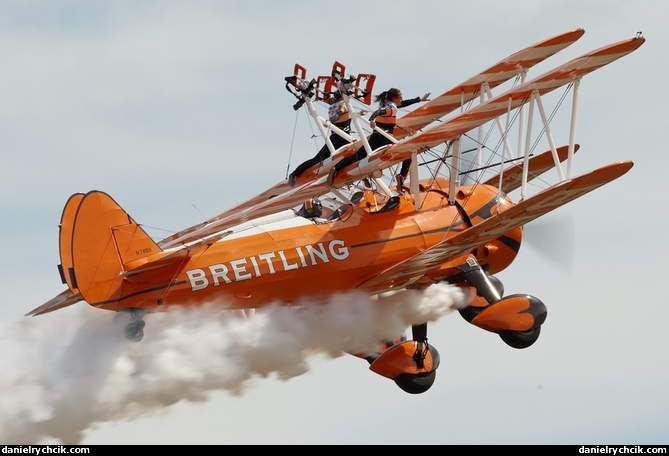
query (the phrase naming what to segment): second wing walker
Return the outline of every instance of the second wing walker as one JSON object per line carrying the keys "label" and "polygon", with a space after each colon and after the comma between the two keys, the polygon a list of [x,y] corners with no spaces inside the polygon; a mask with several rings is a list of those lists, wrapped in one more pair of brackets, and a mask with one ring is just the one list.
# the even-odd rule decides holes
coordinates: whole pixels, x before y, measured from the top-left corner
{"label": "second wing walker", "polygon": [[[341,171],[329,187],[325,178],[335,163],[361,146],[365,147],[370,124],[360,111],[369,111],[374,75],[345,76],[345,67],[336,61],[331,74],[308,80],[304,67],[296,65],[294,74],[286,79],[288,90],[298,98],[294,109],[307,109],[332,153],[291,182],[287,179],[255,197],[212,218],[157,242],[107,194],[97,190],[70,196],[60,219],[60,276],[67,289],[27,315],[41,315],[80,302],[127,317],[125,336],[132,341],[142,340],[146,315],[174,307],[217,302],[227,309],[259,309],[278,302],[293,307],[309,302],[326,302],[336,294],[353,291],[380,298],[399,290],[435,290],[446,285],[459,286],[469,298],[458,311],[467,322],[497,335],[508,345],[522,350],[537,341],[548,311],[541,299],[525,294],[507,294],[495,275],[510,266],[519,252],[525,224],[625,174],[633,165],[631,161],[615,162],[573,178],[573,156],[579,149],[570,130],[568,144],[556,147],[544,107],[551,92],[561,88],[572,93],[572,116],[575,112],[582,77],[634,51],[645,42],[641,35],[594,50],[526,82],[527,70],[581,38],[583,29],[576,29],[543,41],[514,54],[400,118],[391,144],[368,152],[368,156]],[[393,380],[404,391],[414,394],[426,392],[433,384],[440,361],[438,350],[427,341],[427,322],[419,321],[412,325],[410,337],[400,333],[380,342],[371,352],[354,354],[367,360],[371,371]],[[352,131],[339,131],[317,112],[333,95],[344,100],[351,114]],[[413,160],[408,186],[394,186],[394,172],[407,157]],[[346,144],[335,150],[327,136],[333,132],[347,136]],[[549,143],[544,153],[534,153],[537,137]],[[494,96],[491,90],[514,80],[519,83]],[[498,136],[494,149],[487,140],[495,129]],[[541,182],[544,187],[531,196],[528,189]]]}

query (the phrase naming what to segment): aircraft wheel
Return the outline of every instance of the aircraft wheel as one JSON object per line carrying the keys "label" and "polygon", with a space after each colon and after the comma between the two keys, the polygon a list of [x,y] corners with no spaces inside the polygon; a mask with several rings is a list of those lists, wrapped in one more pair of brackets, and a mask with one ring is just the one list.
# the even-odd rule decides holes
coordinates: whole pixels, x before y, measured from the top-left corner
{"label": "aircraft wheel", "polygon": [[126,326],[124,331],[126,339],[132,342],[138,342],[142,340],[144,336],[144,332],[143,330],[146,323],[142,320],[138,320],[140,321],[135,321],[130,323]]}
{"label": "aircraft wheel", "polygon": [[434,383],[436,376],[436,370],[427,373],[411,374],[405,373],[401,374],[394,378],[395,383],[404,391],[410,394],[421,394],[428,390]]}
{"label": "aircraft wheel", "polygon": [[539,336],[541,331],[541,326],[536,326],[536,327],[527,331],[500,331],[499,334],[500,338],[508,345],[513,348],[521,349],[526,348],[535,343]]}

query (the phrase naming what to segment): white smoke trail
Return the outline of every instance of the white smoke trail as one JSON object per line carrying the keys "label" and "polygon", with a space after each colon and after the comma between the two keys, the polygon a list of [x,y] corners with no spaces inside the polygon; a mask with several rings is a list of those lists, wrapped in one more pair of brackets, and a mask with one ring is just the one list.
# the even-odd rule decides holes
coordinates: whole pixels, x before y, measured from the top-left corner
{"label": "white smoke trail", "polygon": [[325,305],[307,305],[299,308],[269,307],[246,319],[210,308],[182,309],[146,316],[145,338],[137,344],[124,341],[122,328],[113,324],[112,313],[84,308],[73,318],[62,319],[57,313],[26,319],[4,328],[0,334],[0,351],[4,367],[0,377],[0,441],[6,444],[37,444],[56,439],[65,444],[78,444],[82,439],[82,433],[96,423],[132,419],[172,405],[180,401],[206,401],[212,392],[224,390],[234,395],[241,395],[252,380],[275,374],[284,380],[301,375],[308,370],[308,357],[324,352],[335,358],[345,353],[368,353],[380,339],[403,335],[408,326],[438,319],[464,304],[464,296],[460,289],[437,283],[423,292],[411,291],[401,292],[376,300],[363,295],[338,295]]}

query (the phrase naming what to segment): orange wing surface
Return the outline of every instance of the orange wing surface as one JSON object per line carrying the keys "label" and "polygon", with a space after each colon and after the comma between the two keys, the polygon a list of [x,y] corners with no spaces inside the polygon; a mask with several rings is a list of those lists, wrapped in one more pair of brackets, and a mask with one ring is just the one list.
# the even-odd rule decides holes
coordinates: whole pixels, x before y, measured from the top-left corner
{"label": "orange wing surface", "polygon": [[587,74],[631,53],[643,44],[646,39],[639,36],[609,45],[583,55],[536,78],[491,99],[461,114],[450,119],[443,124],[412,137],[407,138],[372,155],[366,164],[360,163],[358,174],[352,175],[350,171],[337,174],[334,185],[338,187],[354,180],[361,174],[369,173],[374,170],[387,168],[411,157],[412,152],[422,152],[450,140],[456,139],[463,134],[500,116],[504,115],[511,109],[515,109],[528,102],[533,94],[541,96],[583,77]]}
{"label": "orange wing surface", "polygon": [[416,275],[425,274],[431,270],[439,267],[448,260],[466,253],[487,242],[495,239],[509,231],[522,226],[539,217],[597,188],[622,176],[632,168],[633,162],[625,161],[608,165],[581,176],[553,186],[491,217],[486,220],[459,233],[413,257],[387,270],[362,284],[358,288],[381,290],[402,286],[410,279],[415,280]]}
{"label": "orange wing surface", "polygon": [[398,139],[422,129],[429,124],[469,102],[479,95],[484,84],[490,89],[494,88],[526,71],[530,68],[569,46],[582,37],[585,32],[583,29],[576,29],[542,41],[509,56],[486,70],[449,90],[438,97],[424,104],[397,120],[398,131],[394,136]]}
{"label": "orange wing surface", "polygon": [[[530,158],[528,162],[528,175],[530,179],[538,177],[556,166],[552,155],[552,151],[549,150],[539,155]],[[501,173],[502,177],[501,190],[503,193],[507,194],[515,190],[521,186],[523,169],[523,163],[518,163],[507,168]],[[560,162],[566,161],[568,154],[568,146],[566,145],[555,149]],[[495,187],[500,186],[500,173],[481,183]],[[578,151],[581,146],[575,145],[574,153]]]}

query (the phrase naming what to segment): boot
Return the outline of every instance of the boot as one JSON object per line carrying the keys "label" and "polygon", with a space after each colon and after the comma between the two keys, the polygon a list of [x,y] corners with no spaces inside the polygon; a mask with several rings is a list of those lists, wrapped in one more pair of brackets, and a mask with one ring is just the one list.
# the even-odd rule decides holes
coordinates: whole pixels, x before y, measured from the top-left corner
{"label": "boot", "polygon": [[397,188],[398,191],[403,191],[403,186],[405,178],[401,174],[397,174],[396,176]]}
{"label": "boot", "polygon": [[332,187],[334,180],[337,174],[337,170],[334,166],[329,172],[327,179],[327,185],[330,187]]}

